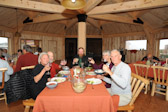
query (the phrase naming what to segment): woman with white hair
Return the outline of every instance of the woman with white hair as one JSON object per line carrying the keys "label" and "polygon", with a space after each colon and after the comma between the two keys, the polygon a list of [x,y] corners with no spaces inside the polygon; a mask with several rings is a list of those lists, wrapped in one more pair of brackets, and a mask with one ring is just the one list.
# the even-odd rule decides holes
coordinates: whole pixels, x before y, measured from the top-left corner
{"label": "woman with white hair", "polygon": [[94,69],[102,69],[104,64],[105,64],[111,69],[113,65],[113,64],[110,57],[111,52],[108,50],[104,50],[106,51],[103,51],[102,55],[103,53],[103,58],[102,56],[103,60],[103,63],[99,65],[97,65],[93,59],[90,59],[89,63],[91,63]]}
{"label": "woman with white hair", "polygon": [[[104,64],[108,66],[110,70],[113,66],[113,64],[110,57],[111,57],[111,52],[108,50],[104,50],[106,51],[103,51],[102,55],[103,53],[103,63],[99,65],[98,66],[92,58],[89,62],[90,63],[91,63],[94,69],[103,69],[103,66]],[[105,87],[106,85],[106,88],[110,88],[111,86],[111,84],[106,83]],[[106,77],[110,78],[110,77],[107,73]]]}
{"label": "woman with white hair", "polygon": [[38,63],[33,70],[33,79],[34,79],[32,84],[31,87],[32,90],[31,93],[33,99],[37,99],[36,98],[41,91],[45,88],[46,84],[46,83],[49,79],[49,75],[45,74],[50,70],[50,66],[48,65],[49,61],[49,57],[47,53],[43,52],[39,55],[38,61],[39,65]]}

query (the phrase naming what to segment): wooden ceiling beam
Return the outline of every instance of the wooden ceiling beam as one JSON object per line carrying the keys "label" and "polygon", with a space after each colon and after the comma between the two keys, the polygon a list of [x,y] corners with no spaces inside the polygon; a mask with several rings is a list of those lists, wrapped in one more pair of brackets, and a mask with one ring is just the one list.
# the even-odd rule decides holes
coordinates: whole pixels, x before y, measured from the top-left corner
{"label": "wooden ceiling beam", "polygon": [[4,26],[0,25],[0,30],[11,32],[13,32],[14,34],[15,30],[15,29]]}
{"label": "wooden ceiling beam", "polygon": [[90,15],[87,17],[98,19],[110,21],[112,21],[124,23],[133,24],[137,25],[141,25],[142,24],[133,23],[133,19],[129,17],[120,16],[112,14],[104,14],[100,15]]}
{"label": "wooden ceiling beam", "polygon": [[95,27],[99,29],[100,29],[100,26],[98,20],[93,19],[91,18],[87,18],[87,22],[89,23]]}
{"label": "wooden ceiling beam", "polygon": [[[75,15],[71,15],[65,14],[67,15],[61,14],[49,14],[51,15],[42,16],[38,16],[40,17],[33,18],[33,23],[37,23],[46,22],[53,21],[64,20],[69,19],[75,17]],[[31,24],[31,23],[30,22],[30,24]]]}
{"label": "wooden ceiling beam", "polygon": [[82,9],[76,10],[80,13],[83,14],[90,11],[91,10],[101,2],[103,1],[101,0],[88,0],[84,8]]}
{"label": "wooden ceiling beam", "polygon": [[75,18],[73,19],[68,21],[67,25],[66,26],[66,30],[67,30],[78,22],[77,18]]}
{"label": "wooden ceiling beam", "polygon": [[62,6],[60,5],[51,4],[47,3],[39,2],[27,0],[0,0],[0,6],[15,8],[28,10],[41,12],[54,13],[61,13],[72,14],[76,14],[76,12],[75,11],[67,10]]}
{"label": "wooden ceiling beam", "polygon": [[125,12],[132,11],[141,10],[155,8],[164,7],[168,6],[168,0],[138,0],[134,1],[124,2],[112,4],[99,6],[96,7],[87,13],[88,15],[99,14],[114,13]]}
{"label": "wooden ceiling beam", "polygon": [[103,1],[101,0],[88,0],[88,3],[87,1],[86,5],[83,10],[86,12],[89,12],[91,10],[101,2]]}

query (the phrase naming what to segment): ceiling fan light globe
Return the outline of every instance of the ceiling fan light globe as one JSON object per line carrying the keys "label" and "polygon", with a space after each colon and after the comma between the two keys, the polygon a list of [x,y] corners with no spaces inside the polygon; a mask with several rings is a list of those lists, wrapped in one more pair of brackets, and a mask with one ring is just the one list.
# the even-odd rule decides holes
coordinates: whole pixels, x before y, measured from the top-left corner
{"label": "ceiling fan light globe", "polygon": [[66,9],[75,10],[81,9],[85,7],[85,3],[86,4],[84,0],[75,0],[75,2],[72,1],[74,0],[63,0],[61,3]]}

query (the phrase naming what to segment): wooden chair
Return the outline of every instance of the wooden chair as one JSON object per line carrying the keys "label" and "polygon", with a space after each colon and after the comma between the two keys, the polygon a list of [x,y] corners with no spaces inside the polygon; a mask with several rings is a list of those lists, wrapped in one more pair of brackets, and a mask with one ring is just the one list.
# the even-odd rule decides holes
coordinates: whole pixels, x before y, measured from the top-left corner
{"label": "wooden chair", "polygon": [[132,98],[129,104],[125,106],[120,106],[118,107],[118,111],[125,111],[132,112],[133,109],[134,111],[134,103],[136,99],[139,95],[144,86],[149,84],[149,80],[146,79],[136,74],[132,73],[131,82],[132,97]]}
{"label": "wooden chair", "polygon": [[29,66],[21,67],[21,70],[30,69],[34,69],[35,65],[31,65],[33,66]]}
{"label": "wooden chair", "polygon": [[[0,68],[0,72],[2,72],[2,85],[0,87],[1,92],[2,90],[4,88],[5,80],[5,73],[7,70],[7,68]],[[5,100],[6,105],[7,103],[7,101],[5,92],[2,92],[1,94],[0,92],[0,96],[2,96],[0,99],[1,100]]]}
{"label": "wooden chair", "polygon": [[[23,104],[25,107],[25,108],[24,112],[29,112],[31,107],[33,107],[35,102],[35,100],[31,99],[25,99],[27,100],[23,100]],[[22,67],[21,70],[30,69],[32,69],[36,66],[34,65],[32,66],[30,66]]]}
{"label": "wooden chair", "polygon": [[[150,66],[142,64],[134,64],[136,73],[138,75],[144,77],[144,78],[149,80],[148,77],[148,71]],[[147,94],[148,88],[150,91],[150,86],[149,85],[145,85],[145,89],[144,87],[145,91],[144,94]]]}
{"label": "wooden chair", "polygon": [[29,112],[31,107],[33,107],[35,102],[35,100],[31,99],[26,99],[28,100],[23,100],[23,104],[25,107],[25,108],[24,112]]}
{"label": "wooden chair", "polygon": [[[153,66],[152,69],[153,67],[154,75],[154,79],[152,89],[151,96],[154,96],[154,92],[155,93],[161,94],[166,96],[166,101],[168,101],[168,68],[167,67],[157,66]],[[166,86],[166,89],[164,89],[160,87],[159,87],[156,85]],[[161,90],[161,91],[157,91],[157,90]],[[164,92],[160,92],[162,91],[166,91]]]}

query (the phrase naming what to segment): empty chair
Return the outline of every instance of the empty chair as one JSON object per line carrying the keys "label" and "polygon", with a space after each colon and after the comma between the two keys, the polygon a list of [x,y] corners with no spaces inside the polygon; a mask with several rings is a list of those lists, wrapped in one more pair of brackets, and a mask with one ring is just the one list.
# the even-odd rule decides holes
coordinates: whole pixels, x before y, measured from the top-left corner
{"label": "empty chair", "polygon": [[0,94],[1,98],[0,96],[0,100],[5,100],[5,102],[7,105],[6,96],[5,92],[2,92],[3,88],[4,90],[5,78],[5,73],[7,70],[7,68],[0,68],[0,72],[2,72],[2,84],[0,86],[1,93]]}
{"label": "empty chair", "polygon": [[[150,66],[142,64],[134,64],[135,68],[136,74],[141,76],[145,78],[146,79],[148,79],[148,71]],[[149,85],[145,85],[145,92],[143,93],[147,94],[147,92],[150,86]]]}
{"label": "empty chair", "polygon": [[[168,101],[168,68],[159,66],[154,66],[152,67],[154,72],[154,77],[152,89],[151,96],[154,96],[155,93],[161,94],[166,96],[166,101]],[[165,86],[166,88],[167,89],[161,88],[161,86]],[[160,87],[158,86],[156,85],[160,85]],[[160,90],[162,91],[157,91]],[[163,91],[165,92],[162,92]]]}
{"label": "empty chair", "polygon": [[134,111],[134,103],[136,99],[139,95],[144,86],[149,84],[149,80],[146,79],[136,74],[132,73],[131,82],[132,97],[132,98],[129,104],[125,106],[119,106],[118,111],[125,111],[132,112],[133,109]]}

